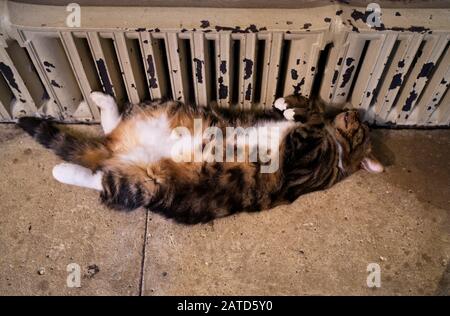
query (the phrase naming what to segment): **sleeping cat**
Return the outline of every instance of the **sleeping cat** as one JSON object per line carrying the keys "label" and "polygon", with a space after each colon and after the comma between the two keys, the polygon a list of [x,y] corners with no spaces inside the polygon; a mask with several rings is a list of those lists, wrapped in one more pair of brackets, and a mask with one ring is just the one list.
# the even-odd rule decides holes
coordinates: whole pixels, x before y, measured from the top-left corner
{"label": "sleeping cat", "polygon": [[[62,163],[54,167],[53,176],[60,182],[84,187],[100,191],[101,201],[111,208],[123,210],[132,210],[142,206],[182,223],[191,224],[207,221],[242,211],[255,212],[293,201],[302,194],[328,188],[345,177],[362,168],[372,172],[383,172],[383,166],[372,156],[368,127],[360,121],[356,111],[351,110],[340,113],[332,120],[327,120],[315,103],[300,96],[293,96],[277,99],[272,110],[255,110],[249,111],[210,107],[187,106],[175,101],[153,101],[131,106],[121,113],[113,97],[99,92],[92,92],[91,98],[101,111],[101,125],[105,135],[97,138],[86,137],[46,119],[34,117],[19,118],[18,125],[45,147],[52,149],[56,154],[69,163]],[[194,133],[194,119],[201,119],[202,128],[215,127],[225,132],[228,126],[261,129],[269,126],[277,128],[279,145],[276,149],[279,160],[277,169],[272,172],[261,172],[265,163],[261,159],[219,162],[203,157],[201,161],[176,161],[171,154],[174,146],[172,131],[179,127]],[[247,143],[244,148],[248,152],[252,150]],[[202,140],[201,148],[205,148],[206,143]]]}

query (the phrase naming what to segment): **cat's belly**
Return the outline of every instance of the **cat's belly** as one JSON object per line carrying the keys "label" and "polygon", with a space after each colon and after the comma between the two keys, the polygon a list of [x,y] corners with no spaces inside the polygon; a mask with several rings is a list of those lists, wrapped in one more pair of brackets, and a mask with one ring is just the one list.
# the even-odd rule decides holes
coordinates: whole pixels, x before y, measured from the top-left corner
{"label": "cat's belly", "polygon": [[140,119],[134,122],[131,126],[125,133],[122,138],[122,148],[126,149],[121,151],[118,156],[122,161],[139,164],[146,164],[159,161],[160,159],[170,157],[174,141],[168,118],[165,114],[158,117],[145,120],[146,119]]}
{"label": "cat's belly", "polygon": [[[118,156],[122,161],[135,164],[147,164],[159,161],[164,158],[170,158],[178,162],[203,161],[211,161],[211,159],[218,161],[225,161],[225,151],[222,158],[212,155],[210,150],[205,150],[205,148],[210,148],[217,146],[224,148],[231,142],[239,143],[236,136],[236,129],[232,132],[219,130],[215,137],[211,141],[211,131],[201,130],[202,124],[200,124],[198,132],[195,127],[193,133],[188,129],[182,126],[172,129],[166,114],[162,114],[161,116],[148,119],[139,119],[134,122],[132,122],[121,137],[122,149]],[[276,153],[283,137],[289,129],[296,125],[294,122],[284,121],[279,122],[261,122],[255,126],[244,129],[249,138],[244,138],[244,143],[246,140],[251,153],[260,150],[261,139],[265,146],[265,150],[269,149]],[[221,137],[221,141],[216,140],[219,135]],[[209,146],[205,147],[205,144],[209,144]],[[226,148],[233,148],[233,146]]]}

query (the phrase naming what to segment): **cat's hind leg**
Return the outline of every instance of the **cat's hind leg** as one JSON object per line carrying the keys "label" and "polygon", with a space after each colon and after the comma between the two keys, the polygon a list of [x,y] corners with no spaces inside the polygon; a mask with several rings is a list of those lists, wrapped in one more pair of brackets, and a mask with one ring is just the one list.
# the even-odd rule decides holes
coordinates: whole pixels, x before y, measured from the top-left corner
{"label": "cat's hind leg", "polygon": [[59,182],[71,185],[79,186],[100,191],[104,190],[103,189],[102,182],[102,178],[103,174],[100,170],[94,173],[89,169],[76,164],[68,163],[60,163],[54,167],[52,173],[54,178]]}
{"label": "cat's hind leg", "polygon": [[100,108],[101,116],[101,124],[105,134],[108,134],[117,127],[121,120],[121,117],[119,113],[118,107],[113,97],[107,94],[100,92],[91,92],[90,97],[95,104]]}

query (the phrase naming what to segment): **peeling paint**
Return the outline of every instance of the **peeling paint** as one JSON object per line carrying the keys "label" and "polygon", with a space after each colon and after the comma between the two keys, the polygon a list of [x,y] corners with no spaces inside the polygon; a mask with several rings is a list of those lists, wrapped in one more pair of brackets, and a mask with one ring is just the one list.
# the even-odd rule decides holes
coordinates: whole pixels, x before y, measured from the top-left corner
{"label": "peeling paint", "polygon": [[434,63],[432,62],[428,62],[430,63],[426,63],[423,65],[421,70],[417,77],[418,78],[425,77],[429,78],[430,75],[434,67]]}
{"label": "peeling paint", "polygon": [[219,77],[218,82],[219,82],[218,97],[222,100],[227,98],[228,96],[228,86],[224,85],[223,82],[223,77]]}
{"label": "peeling paint", "polygon": [[336,13],[337,16],[340,16],[343,12],[343,10],[337,10]]}
{"label": "peeling paint", "polygon": [[147,72],[149,75],[149,86],[151,89],[155,89],[158,88],[155,69],[154,64],[153,57],[152,55],[148,55],[147,58],[148,67]]}
{"label": "peeling paint", "polygon": [[365,24],[368,16],[371,12],[367,11],[363,12],[355,9],[354,8],[351,14],[351,18],[352,17],[354,21],[362,20]]}
{"label": "peeling paint", "polygon": [[210,26],[210,22],[207,20],[203,20],[199,22],[201,22],[201,23],[200,27],[202,28],[206,28]]}
{"label": "peeling paint", "polygon": [[291,69],[291,77],[293,80],[297,80],[299,76],[297,70],[295,69]]}
{"label": "peeling paint", "polygon": [[403,59],[398,62],[398,66],[399,68],[403,68],[405,64],[405,60]]}
{"label": "peeling paint", "polygon": [[312,24],[310,23],[305,23],[303,26],[304,29],[310,29],[308,28],[312,26]]}
{"label": "peeling paint", "polygon": [[113,88],[108,75],[105,63],[104,63],[103,59],[97,59],[96,62],[100,78],[102,82],[105,93],[110,94],[108,95],[114,96]]}
{"label": "peeling paint", "polygon": [[221,73],[224,74],[227,72],[227,64],[225,60],[223,60],[223,62],[222,60],[219,68]]}
{"label": "peeling paint", "polygon": [[402,74],[400,73],[396,73],[392,78],[391,85],[390,83],[389,90],[391,90],[396,89],[396,88],[401,86],[402,82]]}
{"label": "peeling paint", "polygon": [[337,70],[336,69],[333,75],[332,82],[333,86],[335,84],[337,79],[338,79],[339,71]]}
{"label": "peeling paint", "polygon": [[258,32],[258,30],[256,26],[257,25],[252,24],[244,30],[247,32],[250,31],[254,33]]}
{"label": "peeling paint", "polygon": [[360,33],[359,29],[353,24],[351,20],[347,20],[350,25],[351,27],[352,25],[352,31],[355,32]]}
{"label": "peeling paint", "polygon": [[405,102],[405,104],[402,108],[402,112],[403,111],[407,112],[411,110],[413,102],[415,101],[418,95],[415,90],[412,90],[410,93],[410,95]]}
{"label": "peeling paint", "polygon": [[53,86],[58,88],[62,88],[63,87],[54,80],[51,80],[51,85],[53,85]]}
{"label": "peeling paint", "polygon": [[303,77],[300,82],[295,85],[291,86],[294,88],[294,92],[293,93],[294,95],[298,95],[300,93],[302,85],[303,86],[305,82],[305,77]]}
{"label": "peeling paint", "polygon": [[16,81],[14,77],[14,75],[10,67],[4,63],[2,62],[0,62],[0,71],[3,75],[6,80],[8,81],[9,85],[20,93],[22,93],[21,92]]}
{"label": "peeling paint", "polygon": [[194,58],[193,60],[195,64],[195,74],[198,83],[203,83],[203,79],[202,72],[203,61],[197,58]]}
{"label": "peeling paint", "polygon": [[355,59],[350,57],[349,56],[346,60],[346,65],[349,66],[352,64]]}
{"label": "peeling paint", "polygon": [[251,83],[249,83],[246,90],[245,95],[245,99],[246,101],[250,101],[251,99],[252,86]]}
{"label": "peeling paint", "polygon": [[244,68],[244,80],[248,79],[252,76],[253,68],[253,61],[249,59],[246,58],[242,61],[245,63]]}
{"label": "peeling paint", "polygon": [[350,67],[348,67],[342,77],[343,79],[341,84],[340,87],[341,88],[345,87],[345,85],[349,82],[353,72],[355,68],[355,66],[353,65]]}
{"label": "peeling paint", "polygon": [[407,31],[411,32],[422,33],[427,32],[427,31],[431,33],[430,29],[422,26],[410,26],[409,28],[399,27],[394,27],[386,28],[384,24],[382,22],[381,25],[378,27],[374,27],[375,30],[383,31],[386,30],[396,31],[403,32]]}
{"label": "peeling paint", "polygon": [[216,24],[215,29],[217,32],[224,31],[230,31],[233,33],[251,33],[249,32],[255,33],[261,31],[266,31],[267,29],[267,27],[262,27],[258,29],[258,27],[254,24],[252,24],[247,27],[248,28],[243,29],[242,30],[240,26],[231,27],[227,26],[221,26],[217,25]]}
{"label": "peeling paint", "polygon": [[325,19],[324,17],[324,21],[327,23],[330,23],[332,19],[328,17],[327,17]]}
{"label": "peeling paint", "polygon": [[47,61],[44,61],[43,64],[45,67],[51,68],[55,68],[55,66],[51,63]]}

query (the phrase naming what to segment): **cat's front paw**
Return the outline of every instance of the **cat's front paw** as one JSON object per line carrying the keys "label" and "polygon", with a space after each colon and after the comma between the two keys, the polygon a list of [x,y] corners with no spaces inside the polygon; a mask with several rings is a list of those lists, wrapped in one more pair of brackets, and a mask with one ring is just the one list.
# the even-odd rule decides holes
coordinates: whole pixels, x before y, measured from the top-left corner
{"label": "cat's front paw", "polygon": [[287,109],[288,105],[285,100],[284,98],[279,98],[275,101],[274,106],[275,108],[281,111],[285,111]]}
{"label": "cat's front paw", "polygon": [[283,112],[283,116],[288,120],[293,121],[295,121],[295,109],[288,109]]}
{"label": "cat's front paw", "polygon": [[102,109],[106,109],[111,107],[115,107],[116,105],[114,98],[111,96],[102,92],[94,91],[95,92],[91,92],[90,97],[93,102],[100,108]]}

